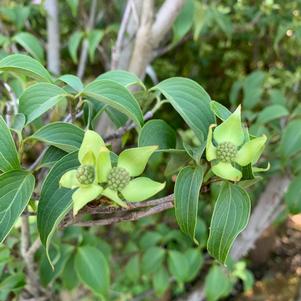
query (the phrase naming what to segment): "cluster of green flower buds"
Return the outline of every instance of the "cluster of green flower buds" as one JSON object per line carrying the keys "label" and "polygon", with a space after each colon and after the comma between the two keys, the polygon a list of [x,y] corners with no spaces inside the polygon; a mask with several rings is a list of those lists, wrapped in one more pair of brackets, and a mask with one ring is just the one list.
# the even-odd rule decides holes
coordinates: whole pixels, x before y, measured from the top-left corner
{"label": "cluster of green flower buds", "polygon": [[241,110],[240,106],[232,114],[219,125],[213,124],[209,127],[209,131],[207,139],[206,152],[206,159],[211,162],[211,170],[218,177],[232,181],[240,181],[243,176],[242,168],[248,165],[252,167],[252,171],[263,171],[267,169],[254,168],[251,166],[257,162],[263,150],[267,139],[265,135],[258,137],[252,137],[248,134],[248,130],[242,126],[241,119]]}
{"label": "cluster of green flower buds", "polygon": [[88,185],[93,183],[95,179],[95,170],[94,166],[88,165],[81,165],[77,170],[76,177],[80,184]]}
{"label": "cluster of green flower buds", "polygon": [[113,167],[110,171],[108,175],[107,182],[108,180],[108,187],[112,189],[114,191],[121,191],[129,184],[130,180],[130,176],[128,172],[125,168],[119,167]]}

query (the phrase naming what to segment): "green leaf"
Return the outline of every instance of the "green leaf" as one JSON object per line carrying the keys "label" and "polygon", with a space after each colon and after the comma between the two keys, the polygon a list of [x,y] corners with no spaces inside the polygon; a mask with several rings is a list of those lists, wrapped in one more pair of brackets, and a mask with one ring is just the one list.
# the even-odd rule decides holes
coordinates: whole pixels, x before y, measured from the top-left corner
{"label": "green leaf", "polygon": [[18,155],[15,144],[9,129],[6,123],[0,114],[0,146],[1,144],[0,151],[0,170],[4,172],[20,168],[20,165]]}
{"label": "green leaf", "polygon": [[285,195],[285,201],[291,214],[297,214],[301,213],[301,175],[298,175],[300,176],[294,178],[290,184],[287,191]]}
{"label": "green leaf", "polygon": [[96,80],[101,79],[101,80],[105,79],[113,81],[122,85],[123,86],[128,87],[132,85],[137,85],[137,84],[143,87],[144,87],[144,85],[142,81],[133,73],[127,72],[129,71],[119,70],[111,70],[113,71],[109,71],[102,74],[97,77]]}
{"label": "green leaf", "polygon": [[188,249],[185,253],[185,255],[188,261],[189,267],[189,272],[187,277],[187,281],[191,281],[195,278],[196,278],[204,262],[204,259],[202,254],[200,250],[199,249],[191,248],[192,249]]}
{"label": "green leaf", "polygon": [[145,146],[158,145],[160,150],[176,149],[176,134],[174,130],[163,120],[155,119],[156,120],[151,120],[146,123],[143,127],[139,135],[138,144],[139,147]]}
{"label": "green leaf", "polygon": [[284,130],[281,141],[280,146],[280,152],[283,157],[287,159],[288,159],[292,156],[301,151],[301,130],[300,132],[301,124],[301,119],[298,119],[290,121]]}
{"label": "green leaf", "polygon": [[61,81],[65,83],[77,92],[81,92],[82,91],[84,87],[80,78],[74,75],[70,74],[66,74],[61,76],[57,79],[57,81]]}
{"label": "green leaf", "polygon": [[97,29],[95,30],[91,30],[93,31],[89,32],[88,37],[89,53],[89,57],[91,62],[94,62],[94,59],[95,51],[97,47],[101,41],[104,35],[104,31],[102,30]]}
{"label": "green leaf", "polygon": [[139,279],[140,275],[140,262],[139,257],[138,255],[134,255],[129,261],[125,267],[125,270],[124,270],[126,278],[130,280],[132,283],[136,283]]}
{"label": "green leaf", "polygon": [[257,123],[261,124],[265,124],[273,120],[283,117],[287,116],[289,113],[287,109],[284,106],[276,104],[274,105],[268,106],[263,109],[258,115],[257,119]]}
{"label": "green leaf", "polygon": [[187,33],[191,28],[193,23],[194,18],[194,1],[192,0],[187,0],[181,11],[175,21],[173,27],[174,38],[173,39],[173,43],[175,43],[182,39]]}
{"label": "green leaf", "polygon": [[228,276],[223,268],[223,267],[214,265],[210,270],[206,277],[205,282],[205,295],[207,300],[210,301],[216,301],[223,297],[225,297],[231,292],[233,285],[231,281],[229,276]]}
{"label": "green leaf", "polygon": [[39,117],[50,109],[62,100],[66,96],[66,92],[61,88],[55,85],[48,83],[38,83],[31,86],[24,91],[21,96],[19,102],[20,103],[19,107],[19,111],[24,114],[27,118],[27,124],[31,123],[34,120]]}
{"label": "green leaf", "polygon": [[99,250],[94,247],[88,246],[83,246],[78,248],[77,253],[75,259],[75,268],[78,276],[84,284],[92,290],[95,294],[103,299],[107,299],[109,291],[110,283],[110,272],[108,263],[106,259],[103,254]]}
{"label": "green leaf", "polygon": [[256,71],[254,72],[253,72],[244,79],[243,84],[243,88],[244,96],[243,101],[245,110],[246,109],[252,109],[260,101],[262,93],[263,93],[263,87],[265,75],[265,73],[261,71]]}
{"label": "green leaf", "polygon": [[71,290],[78,286],[79,280],[76,273],[75,268],[75,257],[76,256],[72,255],[67,262],[62,273],[62,277],[63,287],[69,289],[67,290]]}
{"label": "green leaf", "polygon": [[227,182],[222,185],[220,192],[215,204],[210,226],[210,231],[207,244],[208,252],[214,257],[222,263],[226,262],[230,249],[236,237],[243,231],[247,224],[250,216],[251,204],[247,192],[238,186]]}
{"label": "green leaf", "polygon": [[158,270],[159,267],[161,266],[164,259],[165,253],[164,249],[163,249],[159,247],[151,247],[143,254],[142,261],[142,270],[143,274],[151,274]]}
{"label": "green leaf", "polygon": [[154,275],[152,278],[154,290],[158,296],[162,296],[169,286],[169,280],[170,282],[168,271],[167,273],[166,269],[162,266]]}
{"label": "green leaf", "polygon": [[42,256],[41,261],[40,259],[39,273],[41,284],[45,287],[52,282],[58,277],[61,275],[64,269],[66,264],[69,259],[74,248],[73,246],[65,244],[61,244],[59,252],[59,257],[54,266],[53,270],[51,266],[46,255],[44,253]]}
{"label": "green leaf", "polygon": [[39,167],[43,167],[50,168],[59,160],[67,154],[66,152],[60,149],[53,146],[49,146],[51,147],[48,147],[40,163]]}
{"label": "green leaf", "polygon": [[84,137],[84,131],[80,128],[74,125],[69,123],[59,122],[55,122],[46,125],[41,128],[32,135],[27,139],[35,139],[56,147],[66,152],[71,152],[79,150]]}
{"label": "green leaf", "polygon": [[41,188],[41,196],[39,202],[37,216],[37,223],[38,229],[42,243],[45,247],[47,256],[50,262],[49,251],[50,242],[56,228],[62,220],[67,212],[72,208],[72,195],[74,191],[70,189],[60,188],[59,185],[59,181],[63,174],[69,170],[77,168],[79,165],[77,152],[73,152],[65,156],[54,165],[48,174]]}
{"label": "green leaf", "polygon": [[0,175],[0,239],[0,243],[4,240],[12,228],[18,218],[26,207],[29,201],[33,191],[35,183],[35,179],[32,174],[24,171],[10,171]]}
{"label": "green leaf", "polygon": [[218,102],[214,101],[211,101],[210,104],[211,109],[216,116],[223,121],[225,121],[232,113],[224,106]]}
{"label": "green leaf", "polygon": [[79,0],[67,0],[67,2],[71,10],[72,14],[73,17],[77,16],[77,12],[79,3]]}
{"label": "green leaf", "polygon": [[74,63],[76,63],[78,62],[77,55],[78,49],[83,36],[83,32],[76,31],[71,35],[69,40],[68,43],[68,49],[71,57]]}
{"label": "green leaf", "polygon": [[210,108],[210,98],[206,91],[197,83],[187,78],[176,77],[165,80],[154,87],[152,90],[156,90],[162,93],[175,109],[181,116],[194,132],[201,143],[206,140],[208,132],[209,125],[215,123],[214,116]]}
{"label": "green leaf", "polygon": [[84,97],[85,96],[99,101],[110,106],[123,113],[133,120],[139,129],[143,123],[143,117],[142,112],[139,105],[137,101],[131,93],[123,86],[111,80],[101,79],[97,79],[86,86],[82,93]]}
{"label": "green leaf", "polygon": [[13,72],[25,75],[40,81],[51,82],[52,82],[52,80],[51,76],[47,70],[41,65],[41,63],[34,59],[29,56],[24,55],[20,54],[15,54],[7,56],[0,61],[0,71]]}
{"label": "green leaf", "polygon": [[27,32],[18,32],[13,38],[13,40],[17,42],[20,45],[31,55],[42,63],[44,62],[44,50],[39,40],[33,35]]}
{"label": "green leaf", "polygon": [[197,217],[198,205],[200,190],[202,184],[203,178],[203,171],[202,167],[192,167],[188,166],[183,168],[180,172],[177,177],[174,191],[175,195],[175,212],[176,218],[181,230],[182,231],[198,244],[195,238],[195,232],[197,221]]}
{"label": "green leaf", "polygon": [[189,262],[186,256],[180,252],[175,250],[172,250],[168,252],[168,267],[170,272],[175,278],[179,283],[184,282],[189,278],[189,272],[190,274],[189,267]]}

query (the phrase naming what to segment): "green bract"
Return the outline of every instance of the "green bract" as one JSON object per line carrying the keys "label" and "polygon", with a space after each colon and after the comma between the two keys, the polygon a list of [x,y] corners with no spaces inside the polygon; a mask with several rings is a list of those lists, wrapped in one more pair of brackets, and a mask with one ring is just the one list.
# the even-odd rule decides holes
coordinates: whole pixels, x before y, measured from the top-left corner
{"label": "green bract", "polygon": [[239,106],[234,113],[233,113],[223,122],[218,127],[214,124],[209,127],[206,149],[206,157],[208,161],[212,161],[212,172],[216,175],[222,178],[233,181],[239,181],[242,177],[242,173],[237,165],[241,166],[245,166],[256,163],[264,149],[264,145],[267,139],[265,135],[251,139],[246,133],[242,126],[241,119],[241,107]]}
{"label": "green bract", "polygon": [[145,177],[137,177],[143,172],[150,157],[157,148],[157,146],[148,146],[144,147],[135,148],[124,150],[119,156],[117,166],[113,167],[110,158],[110,152],[106,149],[102,149],[98,162],[98,178],[100,183],[106,186],[102,194],[119,205],[125,207],[128,205],[121,199],[123,198],[129,202],[137,202],[145,200],[159,192],[165,187],[165,183],[160,183]]}
{"label": "green bract", "polygon": [[157,148],[157,146],[149,146],[124,150],[119,156],[117,166],[112,166],[110,155],[110,151],[107,149],[103,140],[96,132],[90,130],[86,132],[78,154],[78,158],[81,165],[78,169],[67,171],[60,180],[60,185],[67,188],[76,189],[72,196],[73,202],[73,214],[76,215],[81,208],[91,201],[102,195],[108,198],[122,207],[127,207],[127,204],[121,199],[124,199],[129,202],[137,202],[142,201],[154,195],[160,191],[165,187],[165,183],[159,183],[145,177],[132,178],[139,176],[143,172],[150,157]]}
{"label": "green bract", "polygon": [[85,134],[83,141],[79,150],[78,157],[79,161],[81,165],[77,170],[72,170],[68,171],[64,174],[60,180],[60,185],[64,187],[72,189],[76,189],[72,196],[73,202],[73,214],[76,215],[79,210],[88,203],[99,196],[104,189],[98,185],[98,164],[96,164],[99,154],[101,149],[105,148],[105,144],[101,137],[97,133],[93,131],[88,130]]}

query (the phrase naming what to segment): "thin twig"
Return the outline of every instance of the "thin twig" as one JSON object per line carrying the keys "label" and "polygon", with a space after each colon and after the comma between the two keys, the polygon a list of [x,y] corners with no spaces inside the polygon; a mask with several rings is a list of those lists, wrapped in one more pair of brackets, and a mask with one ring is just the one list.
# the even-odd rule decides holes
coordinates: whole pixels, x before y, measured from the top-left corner
{"label": "thin twig", "polygon": [[126,29],[128,24],[131,13],[131,0],[128,0],[123,16],[119,31],[118,32],[116,43],[112,51],[112,55],[111,68],[113,70],[117,68],[119,57],[123,47],[125,32],[126,34]]}
{"label": "thin twig", "polygon": [[[112,140],[117,139],[121,137],[127,132],[131,130],[137,126],[132,122],[131,122],[118,129],[112,133],[104,137],[104,141],[107,142],[111,141]],[[144,121],[151,119],[153,116],[153,111],[148,111],[144,116]]]}
{"label": "thin twig", "polygon": [[[77,76],[80,78],[82,78],[85,72],[87,62],[88,54],[88,47],[89,49],[88,41],[86,38],[83,42],[81,50],[80,58],[77,72]],[[96,14],[97,2],[96,0],[92,0],[92,3],[90,9],[89,15],[89,19],[87,23],[86,31],[89,32],[94,26],[95,18]]]}
{"label": "thin twig", "polygon": [[[87,206],[80,211],[78,215],[74,217],[70,214],[62,221],[61,226],[62,228],[70,225],[87,226],[104,225],[108,225],[119,222],[124,221],[133,221],[141,218],[147,216],[155,214],[164,211],[173,207],[173,202],[174,194],[167,195],[169,196],[143,202],[135,203],[128,203],[128,208],[114,207],[91,207]],[[88,221],[81,221],[81,217],[87,213],[94,215],[99,215],[103,214],[106,215],[96,220]]]}

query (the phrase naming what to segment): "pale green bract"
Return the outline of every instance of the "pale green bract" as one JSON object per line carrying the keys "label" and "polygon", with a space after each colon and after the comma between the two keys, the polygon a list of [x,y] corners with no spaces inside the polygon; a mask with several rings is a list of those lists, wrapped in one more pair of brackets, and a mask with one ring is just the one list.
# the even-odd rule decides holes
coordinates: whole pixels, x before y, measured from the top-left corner
{"label": "pale green bract", "polygon": [[88,130],[85,134],[78,154],[78,158],[81,165],[78,169],[68,171],[60,178],[60,185],[66,188],[72,189],[76,189],[72,196],[73,204],[73,214],[76,215],[80,209],[93,200],[101,196],[104,196],[120,206],[127,207],[126,203],[123,199],[129,202],[137,202],[145,200],[159,192],[165,187],[165,183],[160,183],[145,177],[139,177],[143,172],[150,157],[159,146],[150,146],[128,149],[124,150],[119,156],[117,166],[112,166],[110,155],[110,151],[107,149],[103,140],[95,131]]}
{"label": "pale green bract", "polygon": [[[206,149],[206,156],[207,160],[212,162],[212,172],[216,175],[224,179],[236,182],[242,178],[242,172],[238,169],[236,164],[242,167],[255,164],[258,160],[264,149],[264,146],[267,139],[265,135],[251,139],[249,139],[246,135],[241,122],[241,107],[239,106],[227,119],[218,126],[216,124],[212,124],[209,128]],[[256,168],[252,169],[255,173]]]}

